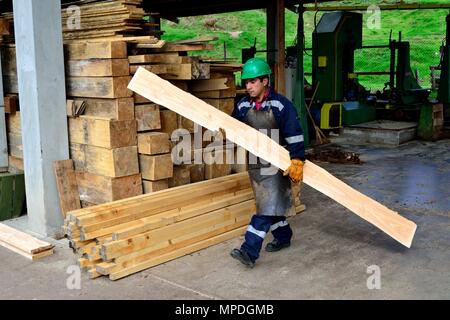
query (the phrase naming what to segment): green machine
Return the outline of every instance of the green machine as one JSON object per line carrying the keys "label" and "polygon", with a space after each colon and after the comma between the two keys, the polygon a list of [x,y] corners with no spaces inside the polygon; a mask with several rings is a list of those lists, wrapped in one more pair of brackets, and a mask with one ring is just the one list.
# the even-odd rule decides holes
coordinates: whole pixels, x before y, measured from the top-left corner
{"label": "green machine", "polygon": [[[338,11],[323,14],[312,35],[312,87],[316,90],[312,110],[316,121],[322,129],[332,129],[372,121],[376,119],[385,119],[409,121],[418,121],[421,108],[430,105],[428,98],[431,90],[421,88],[410,65],[410,46],[409,42],[401,40],[401,32],[398,40],[389,39],[389,45],[362,46],[362,14],[351,12]],[[355,49],[387,48],[390,52],[390,72],[372,72],[381,75],[385,74],[390,77],[384,88],[376,93],[371,93],[360,84],[354,68]],[[447,102],[449,98],[447,90]]]}
{"label": "green machine", "polygon": [[324,14],[317,25],[312,36],[312,84],[316,91],[313,107],[313,112],[317,121],[322,129],[332,129],[363,122],[367,122],[375,119],[375,108],[363,102],[367,95],[366,91],[359,83],[354,71],[354,53],[356,49],[362,48],[362,13],[337,11]]}

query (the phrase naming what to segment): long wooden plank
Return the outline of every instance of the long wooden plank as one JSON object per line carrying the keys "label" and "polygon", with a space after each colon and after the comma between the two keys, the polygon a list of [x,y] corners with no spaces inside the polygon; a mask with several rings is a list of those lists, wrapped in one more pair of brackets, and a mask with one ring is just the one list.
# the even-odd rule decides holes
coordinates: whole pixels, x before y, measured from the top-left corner
{"label": "long wooden plank", "polygon": [[[282,170],[286,170],[290,164],[289,152],[267,136],[234,118],[220,111],[188,93],[179,89],[167,81],[145,70],[140,67],[127,88],[158,104],[166,107],[210,130],[217,131],[221,128],[225,129],[229,140],[243,147],[255,155],[273,164]],[[371,223],[387,234],[407,247],[410,247],[417,227],[415,223],[403,217],[372,199],[364,195],[333,176],[325,170],[306,160],[304,171],[304,182],[338,202],[362,218]]]}
{"label": "long wooden plank", "polygon": [[77,182],[74,169],[73,160],[63,160],[61,161],[55,161],[53,165],[55,173],[57,185],[60,201],[61,210],[64,217],[66,217],[67,212],[81,208],[80,199],[80,195],[79,197]]}
{"label": "long wooden plank", "polygon": [[4,224],[0,224],[0,241],[19,250],[23,251],[25,253],[32,255],[40,253],[44,251],[52,249],[54,246],[44,241],[38,239],[28,234],[10,227]]}

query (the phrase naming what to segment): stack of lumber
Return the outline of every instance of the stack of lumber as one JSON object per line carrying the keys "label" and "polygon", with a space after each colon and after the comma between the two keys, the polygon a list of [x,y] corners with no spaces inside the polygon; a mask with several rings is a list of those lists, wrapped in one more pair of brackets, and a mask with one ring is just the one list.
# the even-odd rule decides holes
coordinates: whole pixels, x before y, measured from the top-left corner
{"label": "stack of lumber", "polygon": [[[92,204],[99,204],[142,194],[142,183],[139,171],[137,147],[137,124],[135,119],[133,93],[126,88],[130,78],[126,43],[122,41],[110,41],[90,42],[86,41],[72,43],[65,45],[66,78],[69,137],[71,157],[74,161],[80,197],[84,206]],[[80,115],[72,112],[80,109],[84,112]]]}
{"label": "stack of lumber", "polygon": [[[81,266],[87,269],[91,278],[108,275],[111,280],[115,280],[230,239],[243,234],[255,209],[253,194],[247,172],[184,186],[177,187],[111,203],[69,212],[66,218],[64,227],[72,248],[80,257],[78,261]],[[298,208],[299,212],[304,208]]]}
{"label": "stack of lumber", "polygon": [[142,0],[116,0],[114,1],[100,1],[92,3],[76,5],[76,7],[72,5],[62,10],[62,19],[63,35],[65,40],[74,39],[80,39],[117,36],[133,34],[142,29],[141,25],[146,21],[143,20],[145,13],[143,9],[138,6],[142,6]]}
{"label": "stack of lumber", "polygon": [[31,260],[36,260],[53,254],[53,250],[54,246],[48,243],[35,238],[29,234],[19,231],[4,224],[0,224],[0,245],[25,257]]}
{"label": "stack of lumber", "polygon": [[159,106],[148,101],[140,104],[137,97],[135,105],[135,115],[138,125],[138,141],[139,165],[143,180],[143,187],[144,193],[154,192],[168,188],[168,180],[173,177],[173,165],[170,150],[170,137],[169,133],[162,131],[162,121]]}
{"label": "stack of lumber", "polygon": [[[141,8],[142,4],[142,0],[104,0],[102,1],[76,1],[62,6],[61,11],[63,39],[67,41],[82,39],[95,39],[113,37],[120,37],[148,35],[154,35],[159,37],[161,35],[159,19],[159,14],[155,13],[147,13]],[[0,42],[5,43],[14,43],[14,17],[12,12],[2,13],[0,20]]]}
{"label": "stack of lumber", "polygon": [[[132,53],[140,53],[129,55],[130,69],[130,74],[134,74],[138,68],[142,67],[169,81],[181,89],[200,96],[208,103],[230,115],[235,105],[236,90],[234,73],[240,69],[241,65],[233,64],[204,62],[200,56],[192,56],[187,54],[200,50],[212,49],[212,45],[208,43],[216,38],[204,38],[179,41],[166,44],[160,48],[153,48],[144,44],[138,44]],[[173,168],[173,175],[168,182],[169,188],[223,176],[232,173],[246,171],[246,166],[238,165],[225,160],[235,158],[236,150],[230,146],[223,146],[224,138],[220,144],[224,147],[217,146],[216,133],[208,132],[190,120],[179,115],[174,112],[163,107],[159,106],[161,119],[161,131],[172,137],[171,146],[172,150],[181,143],[191,143],[190,155],[182,158],[189,161],[182,163],[176,162]],[[136,95],[135,102],[151,102],[144,98]],[[218,159],[217,163],[213,163],[207,159]],[[215,147],[207,146],[214,141]],[[150,191],[151,187],[143,189]],[[234,153],[231,157],[227,154]],[[177,129],[176,135],[172,136]]]}

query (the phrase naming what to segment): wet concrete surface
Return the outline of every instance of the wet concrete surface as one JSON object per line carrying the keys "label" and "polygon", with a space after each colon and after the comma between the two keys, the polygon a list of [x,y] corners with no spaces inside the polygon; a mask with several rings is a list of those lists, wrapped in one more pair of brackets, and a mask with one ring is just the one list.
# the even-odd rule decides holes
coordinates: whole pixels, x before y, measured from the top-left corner
{"label": "wet concrete surface", "polygon": [[[5,249],[0,246],[0,298],[9,299],[235,299],[450,299],[450,140],[442,140],[434,143],[414,141],[397,147],[344,145],[345,150],[360,153],[364,163],[360,165],[317,163],[356,189],[373,198],[416,223],[418,227],[411,249],[406,248],[375,227],[360,218],[329,198],[307,186],[302,190],[302,202],[308,207],[305,212],[289,220],[294,232],[294,236],[291,247],[275,253],[263,252],[254,269],[248,269],[229,256],[229,250],[240,245],[242,239],[234,239],[114,282],[104,278],[90,280],[83,272],[80,290],[68,290],[66,284],[68,276],[67,267],[76,263],[75,257],[67,247],[65,240],[56,242],[56,254],[39,262],[31,262]],[[380,271],[380,289],[368,289],[367,282],[373,274],[368,272],[369,266],[378,266]],[[268,235],[266,242],[273,238]]]}

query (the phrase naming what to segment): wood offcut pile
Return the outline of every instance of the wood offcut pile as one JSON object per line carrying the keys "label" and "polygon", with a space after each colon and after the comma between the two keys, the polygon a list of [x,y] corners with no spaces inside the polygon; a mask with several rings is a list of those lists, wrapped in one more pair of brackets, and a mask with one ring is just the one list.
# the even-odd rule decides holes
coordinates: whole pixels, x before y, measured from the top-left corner
{"label": "wood offcut pile", "polygon": [[[230,239],[243,234],[255,209],[253,194],[247,172],[237,174],[170,189],[106,204],[69,212],[66,218],[64,227],[72,248],[79,256],[79,265],[87,270],[92,279],[104,275],[115,280]],[[301,206],[296,209],[300,211],[305,208]]]}

